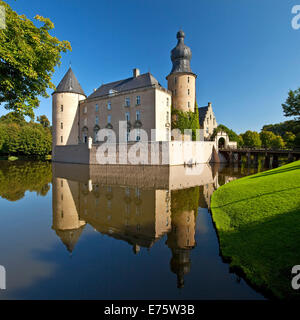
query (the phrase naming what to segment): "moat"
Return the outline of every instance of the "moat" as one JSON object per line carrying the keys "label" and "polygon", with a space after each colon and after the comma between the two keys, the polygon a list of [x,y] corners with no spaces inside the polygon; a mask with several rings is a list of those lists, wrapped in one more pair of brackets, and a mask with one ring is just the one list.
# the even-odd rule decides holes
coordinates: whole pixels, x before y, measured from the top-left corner
{"label": "moat", "polygon": [[43,162],[0,161],[0,264],[6,268],[6,290],[0,290],[0,299],[265,299],[262,295],[249,286],[245,281],[229,271],[229,265],[223,262],[220,256],[218,240],[209,210],[211,195],[218,187],[232,180],[264,170],[259,168],[200,165],[194,168],[104,167],[47,163]]}

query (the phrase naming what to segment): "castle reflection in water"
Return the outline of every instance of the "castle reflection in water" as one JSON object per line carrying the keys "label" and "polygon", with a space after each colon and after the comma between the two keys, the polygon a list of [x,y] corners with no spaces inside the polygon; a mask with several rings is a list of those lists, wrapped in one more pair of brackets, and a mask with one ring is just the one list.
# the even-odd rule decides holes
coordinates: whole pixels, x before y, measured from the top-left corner
{"label": "castle reflection in water", "polygon": [[[76,165],[53,163],[52,197],[53,205],[53,228],[70,253],[72,252],[81,235],[83,230],[87,224],[91,225],[96,231],[122,241],[126,241],[132,248],[134,254],[138,254],[141,247],[150,249],[156,241],[167,235],[166,244],[173,254],[170,263],[170,270],[177,275],[177,286],[180,288],[184,286],[184,275],[190,272],[191,264],[190,252],[196,246],[195,237],[196,220],[199,207],[205,208],[209,207],[212,193],[219,185],[219,177],[218,168],[205,164],[190,168],[181,166],[172,167],[98,166]],[[223,177],[222,184],[227,182],[231,177]]]}

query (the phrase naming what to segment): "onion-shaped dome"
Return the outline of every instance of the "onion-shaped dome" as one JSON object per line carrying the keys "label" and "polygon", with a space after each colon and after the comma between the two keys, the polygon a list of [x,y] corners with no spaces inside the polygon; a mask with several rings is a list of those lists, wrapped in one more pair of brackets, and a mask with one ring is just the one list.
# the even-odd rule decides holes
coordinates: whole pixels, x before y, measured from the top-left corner
{"label": "onion-shaped dome", "polygon": [[173,67],[171,73],[180,72],[192,72],[190,66],[190,62],[192,57],[192,53],[190,48],[184,44],[185,33],[181,30],[177,33],[177,36],[178,42],[176,46],[171,52],[171,61],[172,59]]}

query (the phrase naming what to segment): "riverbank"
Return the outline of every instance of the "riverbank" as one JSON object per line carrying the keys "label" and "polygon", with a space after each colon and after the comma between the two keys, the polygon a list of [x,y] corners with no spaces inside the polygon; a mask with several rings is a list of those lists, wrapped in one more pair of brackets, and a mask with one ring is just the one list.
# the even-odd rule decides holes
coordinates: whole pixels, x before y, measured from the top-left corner
{"label": "riverbank", "polygon": [[293,265],[300,265],[300,160],[284,166],[233,181],[223,186],[213,193],[211,207],[213,219],[218,233],[222,255],[225,259],[230,261],[230,266],[244,274],[246,278],[251,284],[260,288],[269,296],[280,298],[300,298],[300,292],[292,289],[291,284],[292,276],[291,272]]}

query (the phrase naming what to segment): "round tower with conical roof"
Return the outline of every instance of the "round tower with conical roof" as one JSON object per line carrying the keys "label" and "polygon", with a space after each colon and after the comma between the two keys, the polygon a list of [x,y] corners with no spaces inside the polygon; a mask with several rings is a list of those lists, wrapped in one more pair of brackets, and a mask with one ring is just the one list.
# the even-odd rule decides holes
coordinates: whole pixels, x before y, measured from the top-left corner
{"label": "round tower with conical roof", "polygon": [[172,93],[172,104],[173,108],[185,112],[190,111],[195,112],[195,100],[196,95],[195,91],[196,87],[196,75],[191,70],[190,63],[192,55],[190,48],[184,44],[185,34],[181,29],[177,34],[178,42],[176,46],[171,52],[171,58],[173,66],[170,74],[166,78],[168,81],[168,88]]}
{"label": "round tower with conical roof", "polygon": [[78,109],[80,101],[86,99],[86,96],[74,73],[70,67],[52,95],[52,130],[53,138],[52,136],[53,146],[52,157],[54,157],[55,146],[66,145],[71,145],[78,144],[79,127],[78,124]]}

